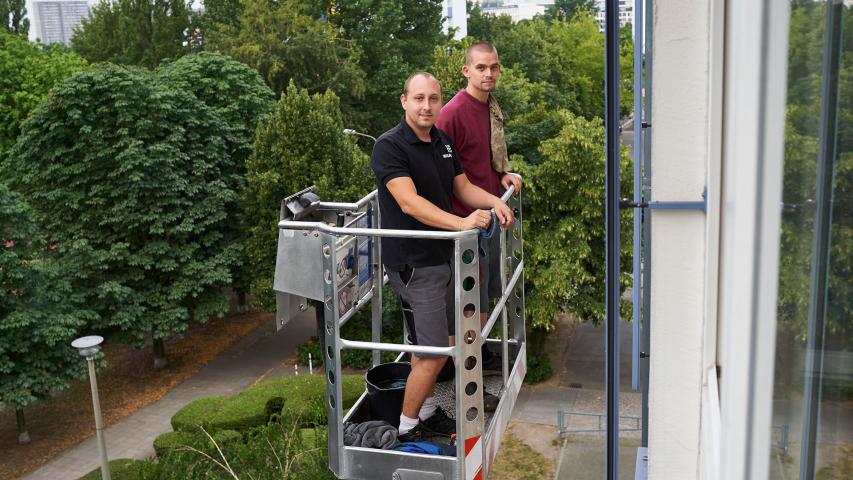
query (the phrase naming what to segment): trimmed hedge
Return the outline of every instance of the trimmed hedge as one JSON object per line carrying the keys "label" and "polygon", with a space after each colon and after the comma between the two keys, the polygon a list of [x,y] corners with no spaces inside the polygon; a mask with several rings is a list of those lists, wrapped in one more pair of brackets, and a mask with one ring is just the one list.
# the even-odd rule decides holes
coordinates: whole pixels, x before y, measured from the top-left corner
{"label": "trimmed hedge", "polygon": [[[112,480],[138,480],[140,476],[139,473],[140,466],[145,462],[133,459],[117,459],[109,462],[109,468]],[[80,478],[79,480],[101,480],[102,476],[100,466]]]}
{"label": "trimmed hedge", "polygon": [[197,445],[199,440],[198,436],[192,433],[184,431],[174,431],[161,434],[154,440],[153,445],[157,457],[161,457],[180,447],[191,446]]}
{"label": "trimmed hedge", "polygon": [[[154,440],[153,444],[157,457],[161,458],[177,449],[186,447],[190,447],[207,452],[215,451],[215,447],[208,437],[201,431],[194,433],[186,431],[178,431],[176,432],[167,432],[160,435]],[[240,432],[233,430],[222,430],[211,434],[212,438],[221,448],[226,445],[234,443],[242,442],[243,436]]]}
{"label": "trimmed hedge", "polygon": [[[325,375],[300,375],[269,378],[232,397],[208,397],[192,402],[177,412],[172,418],[173,430],[195,433],[202,426],[210,433],[226,430],[244,431],[251,428],[265,425],[273,418],[299,422],[300,426],[309,427],[326,423],[326,398]],[[344,375],[342,379],[343,401],[343,408],[349,408],[364,391],[364,381],[362,375]]]}
{"label": "trimmed hedge", "polygon": [[219,396],[200,398],[188,404],[179,410],[171,419],[171,424],[174,431],[184,431],[197,432],[200,425],[208,430],[209,420],[213,418],[219,409],[229,401],[228,397]]}
{"label": "trimmed hedge", "polygon": [[220,447],[228,444],[242,442],[244,436],[239,432],[235,430],[222,430],[215,433],[211,435],[213,439]]}

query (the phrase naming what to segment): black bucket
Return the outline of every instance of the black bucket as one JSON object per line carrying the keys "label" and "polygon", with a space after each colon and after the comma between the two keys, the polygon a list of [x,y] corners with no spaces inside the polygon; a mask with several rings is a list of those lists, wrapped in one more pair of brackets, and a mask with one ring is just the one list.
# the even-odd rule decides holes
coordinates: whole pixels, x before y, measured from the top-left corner
{"label": "black bucket", "polygon": [[384,420],[395,427],[399,427],[399,421],[402,410],[405,388],[405,382],[411,370],[411,364],[407,362],[393,362],[378,365],[369,369],[365,375],[366,384],[369,401],[369,411],[372,420]]}

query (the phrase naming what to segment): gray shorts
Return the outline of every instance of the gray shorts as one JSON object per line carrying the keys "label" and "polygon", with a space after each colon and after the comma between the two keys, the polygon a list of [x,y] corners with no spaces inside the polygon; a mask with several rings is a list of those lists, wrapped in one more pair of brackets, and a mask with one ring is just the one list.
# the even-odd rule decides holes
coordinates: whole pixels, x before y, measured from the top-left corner
{"label": "gray shorts", "polygon": [[[414,267],[404,272],[391,271],[387,272],[392,287],[401,299],[404,315],[409,323],[409,331],[413,344],[425,346],[449,347],[448,332],[454,332],[454,296],[451,265],[446,263],[437,266]],[[417,354],[417,358],[440,358],[444,355],[426,354]]]}
{"label": "gray shorts", "polygon": [[480,270],[480,312],[488,312],[490,307],[489,300],[502,297],[502,291],[500,265],[500,231],[496,231],[494,235],[489,239],[479,238]]}

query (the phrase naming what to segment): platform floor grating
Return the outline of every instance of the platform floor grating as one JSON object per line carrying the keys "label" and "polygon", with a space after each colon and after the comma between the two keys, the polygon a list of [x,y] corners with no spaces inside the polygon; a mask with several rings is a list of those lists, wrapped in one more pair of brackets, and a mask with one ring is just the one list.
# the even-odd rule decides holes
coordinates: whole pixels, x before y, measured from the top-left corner
{"label": "platform floor grating", "polygon": [[[455,394],[455,380],[452,379],[447,381],[436,384],[435,393],[436,402],[447,414],[447,415],[455,420],[456,399]],[[501,376],[488,376],[483,378],[483,385],[484,391],[496,396],[500,398],[503,391]],[[493,412],[485,412],[485,419],[484,428],[487,430],[492,422]]]}

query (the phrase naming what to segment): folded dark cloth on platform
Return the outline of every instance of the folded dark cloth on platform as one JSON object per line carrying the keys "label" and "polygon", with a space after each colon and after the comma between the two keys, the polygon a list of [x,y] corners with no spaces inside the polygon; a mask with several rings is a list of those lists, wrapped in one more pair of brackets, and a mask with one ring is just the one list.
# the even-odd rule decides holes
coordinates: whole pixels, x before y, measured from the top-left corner
{"label": "folded dark cloth on platform", "polygon": [[347,422],[344,425],[344,445],[351,446],[370,448],[393,449],[400,443],[397,440],[397,428],[384,421],[369,421],[361,423]]}

